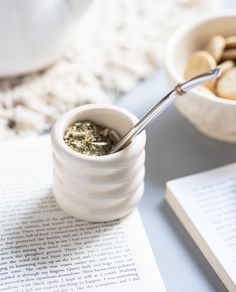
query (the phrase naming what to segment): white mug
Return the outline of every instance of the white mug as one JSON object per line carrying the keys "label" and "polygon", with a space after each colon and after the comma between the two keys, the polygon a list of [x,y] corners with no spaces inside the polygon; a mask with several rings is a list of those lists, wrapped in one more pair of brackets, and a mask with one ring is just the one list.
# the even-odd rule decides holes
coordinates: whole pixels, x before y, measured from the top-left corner
{"label": "white mug", "polygon": [[15,0],[0,0],[0,77],[6,77],[15,75],[28,73],[35,70],[41,69],[59,58],[68,46],[72,39],[76,27],[77,21],[88,6],[92,0]]}
{"label": "white mug", "polygon": [[84,105],[69,111],[62,116],[55,124],[51,134],[53,150],[53,189],[54,195],[59,205],[69,214],[78,218],[89,221],[106,221],[116,219],[125,216],[133,210],[142,197],[144,189],[144,179],[145,169],[144,165],[145,157],[145,149],[146,135],[144,131],[134,138],[130,144],[122,150],[116,153],[102,156],[90,156],[78,153],[72,149],[64,142],[63,138],[66,128],[77,121],[90,120],[114,129],[122,136],[136,124],[138,120],[132,113],[117,106],[109,105]]}

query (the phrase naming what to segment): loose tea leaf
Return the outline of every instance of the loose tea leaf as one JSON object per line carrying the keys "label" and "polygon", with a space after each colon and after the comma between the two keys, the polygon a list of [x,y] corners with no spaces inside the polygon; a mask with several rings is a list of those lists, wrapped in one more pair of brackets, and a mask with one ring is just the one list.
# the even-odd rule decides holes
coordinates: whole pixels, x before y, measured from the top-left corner
{"label": "loose tea leaf", "polygon": [[74,150],[82,154],[98,156],[104,155],[108,154],[113,147],[120,139],[119,134],[114,130],[95,123],[91,121],[81,121],[75,123],[71,126],[66,129],[64,136],[64,140],[67,145]]}

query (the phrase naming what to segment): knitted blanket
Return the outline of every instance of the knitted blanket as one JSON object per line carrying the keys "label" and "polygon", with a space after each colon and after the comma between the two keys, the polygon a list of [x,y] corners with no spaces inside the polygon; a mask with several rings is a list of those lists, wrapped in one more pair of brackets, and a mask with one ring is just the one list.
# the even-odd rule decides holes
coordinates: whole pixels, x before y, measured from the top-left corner
{"label": "knitted blanket", "polygon": [[149,77],[159,68],[163,55],[163,48],[173,32],[179,25],[195,16],[218,9],[220,2],[213,0],[95,0],[78,27],[78,36],[74,40],[74,44],[65,54],[62,58],[45,70],[24,76],[0,80],[0,141],[13,137],[39,134],[49,130],[54,122],[62,113],[71,108],[85,103],[110,102],[122,94],[134,87],[136,83]]}

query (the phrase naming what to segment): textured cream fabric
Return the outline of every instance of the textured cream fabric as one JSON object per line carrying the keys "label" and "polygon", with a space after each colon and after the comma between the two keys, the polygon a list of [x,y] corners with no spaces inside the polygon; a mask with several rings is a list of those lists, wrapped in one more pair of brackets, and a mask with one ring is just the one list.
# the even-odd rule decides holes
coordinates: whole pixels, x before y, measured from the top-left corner
{"label": "textured cream fabric", "polygon": [[20,135],[30,135],[42,133],[49,130],[56,118],[65,111],[77,105],[94,102],[111,102],[116,97],[128,91],[139,81],[147,78],[155,72],[162,61],[163,49],[172,32],[183,22],[198,15],[218,9],[220,1],[212,0],[95,0],[79,26],[72,48],[66,52],[64,57],[50,67],[43,71],[21,77],[0,81],[0,141]]}

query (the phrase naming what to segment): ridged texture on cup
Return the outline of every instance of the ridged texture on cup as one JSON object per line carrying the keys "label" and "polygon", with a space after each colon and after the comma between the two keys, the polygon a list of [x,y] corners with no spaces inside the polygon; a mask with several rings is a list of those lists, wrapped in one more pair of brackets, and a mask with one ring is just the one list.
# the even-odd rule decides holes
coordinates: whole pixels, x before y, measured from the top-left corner
{"label": "ridged texture on cup", "polygon": [[[59,205],[68,213],[78,218],[90,221],[106,221],[116,219],[124,216],[131,212],[140,200],[143,194],[144,188],[144,179],[145,169],[144,165],[145,157],[145,152],[144,148],[146,138],[145,133],[141,133],[140,135],[133,139],[132,143],[124,149],[114,154],[98,157],[83,155],[76,152],[68,147],[63,140],[63,135],[66,127],[76,120],[82,120],[89,119],[104,125],[112,127],[123,135],[139,120],[136,117],[127,111],[115,106],[101,105],[86,105],[73,110],[65,114],[55,125],[52,131],[54,178],[53,189],[55,197]],[[113,114],[107,114],[108,112]]]}

